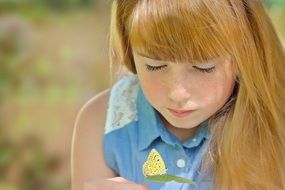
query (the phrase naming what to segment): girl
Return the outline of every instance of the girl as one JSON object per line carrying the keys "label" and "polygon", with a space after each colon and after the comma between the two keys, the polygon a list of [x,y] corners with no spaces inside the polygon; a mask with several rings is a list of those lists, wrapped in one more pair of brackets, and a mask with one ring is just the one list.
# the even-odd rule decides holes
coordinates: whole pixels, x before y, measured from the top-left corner
{"label": "girl", "polygon": [[109,90],[103,92],[92,99],[82,108],[77,119],[74,133],[72,157],[72,185],[74,190],[85,188],[105,190],[114,189],[145,189],[156,190],[195,189],[195,186],[172,182],[162,184],[146,181],[142,169],[149,153],[154,147],[161,155],[169,173],[194,180],[197,184],[199,190],[210,189],[224,190],[285,189],[285,58],[284,51],[260,0],[115,0],[112,7],[111,44],[111,53],[112,63],[123,63],[133,74],[120,80]]}

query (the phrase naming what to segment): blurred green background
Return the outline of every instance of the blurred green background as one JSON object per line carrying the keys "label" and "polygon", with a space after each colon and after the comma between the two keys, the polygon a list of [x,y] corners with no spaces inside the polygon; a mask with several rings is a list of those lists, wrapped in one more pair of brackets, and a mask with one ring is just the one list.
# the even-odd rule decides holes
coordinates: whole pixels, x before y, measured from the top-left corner
{"label": "blurred green background", "polygon": [[[76,115],[83,103],[100,91],[109,86],[108,45],[111,0],[0,0],[0,190],[57,190],[70,189],[70,149],[73,126]],[[280,38],[285,42],[285,0],[267,0],[265,2]]]}

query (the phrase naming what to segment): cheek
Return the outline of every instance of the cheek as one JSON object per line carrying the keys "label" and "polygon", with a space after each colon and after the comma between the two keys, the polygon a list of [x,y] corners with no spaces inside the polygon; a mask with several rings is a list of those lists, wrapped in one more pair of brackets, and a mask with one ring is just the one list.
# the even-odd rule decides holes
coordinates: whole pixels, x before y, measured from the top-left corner
{"label": "cheek", "polygon": [[159,79],[155,77],[143,76],[139,76],[140,80],[140,83],[146,97],[152,104],[155,104],[162,101],[165,96],[166,92],[167,93],[166,89],[166,85]]}
{"label": "cheek", "polygon": [[202,94],[199,94],[200,97],[204,97],[204,101],[208,103],[212,103],[211,102],[215,103],[220,101],[224,99],[227,97],[229,92],[228,91],[226,86],[216,82],[211,82],[206,85],[204,85],[208,87],[204,87],[201,93]]}
{"label": "cheek", "polygon": [[214,80],[209,81],[204,85],[203,89],[199,95],[199,97],[203,97],[203,100],[201,100],[201,103],[207,106],[214,107],[211,109],[219,108],[223,106],[227,101],[232,93],[235,84],[234,79],[232,75],[229,76],[225,75],[218,75],[220,76],[216,76]]}

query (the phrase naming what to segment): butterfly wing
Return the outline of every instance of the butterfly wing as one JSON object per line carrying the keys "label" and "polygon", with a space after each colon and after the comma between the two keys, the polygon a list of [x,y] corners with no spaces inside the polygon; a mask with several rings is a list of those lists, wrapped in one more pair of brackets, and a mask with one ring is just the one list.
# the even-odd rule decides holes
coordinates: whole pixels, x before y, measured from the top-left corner
{"label": "butterfly wing", "polygon": [[143,168],[143,174],[146,176],[151,176],[165,174],[167,169],[166,170],[165,164],[160,154],[154,149],[153,148],[148,156],[147,161],[144,163]]}
{"label": "butterfly wing", "polygon": [[143,166],[143,172],[144,176],[151,176],[153,172],[152,173],[152,168],[150,162],[148,162],[146,161]]}

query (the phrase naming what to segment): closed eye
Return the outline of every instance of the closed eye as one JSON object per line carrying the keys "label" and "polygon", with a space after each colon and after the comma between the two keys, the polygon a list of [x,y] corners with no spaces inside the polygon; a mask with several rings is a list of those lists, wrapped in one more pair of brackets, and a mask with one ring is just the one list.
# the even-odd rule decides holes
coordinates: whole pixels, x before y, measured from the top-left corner
{"label": "closed eye", "polygon": [[[210,73],[214,71],[215,70],[215,66],[209,67],[201,67],[196,65],[192,67],[194,68],[194,69],[200,72],[206,73]],[[167,67],[167,65],[163,65],[155,66],[147,64],[146,65],[147,70],[152,71],[157,71],[161,70],[166,67]]]}
{"label": "closed eye", "polygon": [[158,71],[166,67],[167,67],[167,65],[155,66],[150,65],[146,64],[146,66],[147,70],[152,71]]}
{"label": "closed eye", "polygon": [[208,68],[204,68],[196,66],[194,66],[192,67],[198,71],[205,73],[210,73],[214,71],[216,67],[214,66]]}

